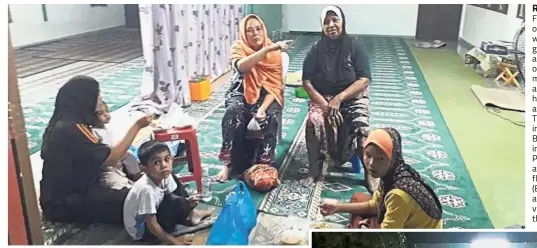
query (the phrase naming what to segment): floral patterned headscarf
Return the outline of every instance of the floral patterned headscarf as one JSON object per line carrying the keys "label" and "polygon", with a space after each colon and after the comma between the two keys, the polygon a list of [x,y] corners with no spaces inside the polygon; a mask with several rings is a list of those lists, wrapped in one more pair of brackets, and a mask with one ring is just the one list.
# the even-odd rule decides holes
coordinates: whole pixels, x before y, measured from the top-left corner
{"label": "floral patterned headscarf", "polygon": [[406,192],[417,202],[427,215],[434,219],[438,220],[442,220],[442,207],[440,202],[434,191],[424,180],[417,171],[407,164],[405,162],[403,157],[401,136],[397,130],[393,128],[384,128],[383,130],[388,133],[392,140],[391,168],[385,176],[381,178],[379,190],[381,193],[381,201],[378,218],[379,224],[383,222],[384,217],[386,213],[385,201],[385,197],[388,192],[393,189],[399,189]]}

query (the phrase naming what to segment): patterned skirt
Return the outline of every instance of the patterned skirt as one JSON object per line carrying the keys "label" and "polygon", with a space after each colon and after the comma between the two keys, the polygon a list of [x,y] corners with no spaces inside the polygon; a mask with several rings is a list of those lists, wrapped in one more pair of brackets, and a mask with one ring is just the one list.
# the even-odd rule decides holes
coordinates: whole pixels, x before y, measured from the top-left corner
{"label": "patterned skirt", "polygon": [[[327,155],[339,166],[350,161],[354,155],[358,155],[362,160],[363,148],[363,144],[370,132],[369,119],[370,115],[369,106],[369,97],[360,97],[341,102],[340,111],[343,121],[339,127],[328,123],[327,117],[328,113],[325,113],[322,107],[312,102],[309,103],[309,107],[306,131],[306,141],[308,150],[309,164],[322,164]],[[329,101],[334,98],[331,96],[324,96]]]}

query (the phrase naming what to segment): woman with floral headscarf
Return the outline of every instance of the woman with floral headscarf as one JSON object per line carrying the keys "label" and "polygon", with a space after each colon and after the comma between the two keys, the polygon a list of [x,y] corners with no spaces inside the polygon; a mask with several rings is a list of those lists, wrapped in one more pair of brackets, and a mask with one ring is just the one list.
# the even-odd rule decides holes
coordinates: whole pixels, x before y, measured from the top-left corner
{"label": "woman with floral headscarf", "polygon": [[[368,58],[356,39],[349,36],[346,32],[346,20],[343,11],[338,6],[327,6],[321,11],[322,38],[313,45],[307,54],[303,64],[303,86],[309,95],[310,101],[306,127],[306,140],[309,162],[309,176],[301,181],[304,186],[308,186],[320,178],[323,162],[329,156],[334,165],[339,166],[351,161],[353,156],[357,156],[362,160],[363,143],[369,132],[369,95],[370,71]],[[371,192],[375,190],[374,182],[366,173],[368,188]]]}
{"label": "woman with floral headscarf", "polygon": [[[234,70],[234,75],[231,80],[232,85],[227,94],[225,103],[226,107],[226,112],[222,120],[222,133],[223,141],[219,159],[227,164],[216,177],[216,181],[225,181],[231,176],[240,175],[254,164],[272,165],[274,161],[274,154],[277,138],[278,123],[276,118],[277,114],[281,112],[283,103],[282,50],[287,49],[289,41],[282,41],[274,43],[268,37],[266,28],[262,20],[257,16],[252,14],[243,18],[240,24],[240,39],[234,42],[231,49],[231,63]],[[253,118],[258,122],[262,131],[261,139],[246,138],[247,126]]]}
{"label": "woman with floral headscarf", "polygon": [[413,168],[406,164],[403,158],[400,134],[392,128],[374,130],[368,137],[365,143],[364,158],[364,164],[371,176],[381,179],[379,188],[374,194],[372,199],[363,193],[355,193],[350,203],[325,203],[321,205],[321,212],[326,215],[337,213],[351,213],[349,228],[369,228],[396,229],[412,228],[423,229],[441,229],[443,225],[441,203],[433,190]]}

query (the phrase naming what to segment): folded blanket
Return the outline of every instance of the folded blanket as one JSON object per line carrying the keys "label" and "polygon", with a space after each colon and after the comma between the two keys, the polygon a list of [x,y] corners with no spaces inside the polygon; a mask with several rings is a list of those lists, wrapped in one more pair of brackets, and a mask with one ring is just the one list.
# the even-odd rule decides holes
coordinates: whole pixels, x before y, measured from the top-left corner
{"label": "folded blanket", "polygon": [[160,104],[158,104],[151,99],[143,99],[142,97],[138,97],[134,99],[133,100],[129,110],[129,113],[137,112],[142,113],[148,115],[152,115],[159,116],[165,113],[166,113],[169,108],[169,106],[165,106]]}

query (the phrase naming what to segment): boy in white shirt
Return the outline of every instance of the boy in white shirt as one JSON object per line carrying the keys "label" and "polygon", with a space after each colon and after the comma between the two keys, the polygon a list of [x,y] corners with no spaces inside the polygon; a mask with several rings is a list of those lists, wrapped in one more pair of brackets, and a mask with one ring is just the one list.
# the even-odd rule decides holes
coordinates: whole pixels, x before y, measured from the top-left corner
{"label": "boy in white shirt", "polygon": [[141,145],[138,151],[138,155],[142,169],[145,173],[134,185],[130,190],[124,204],[124,224],[127,231],[131,237],[135,240],[153,241],[158,240],[170,243],[176,245],[183,245],[192,243],[191,237],[184,236],[176,237],[169,234],[175,230],[175,226],[179,224],[190,226],[199,224],[201,220],[211,215],[214,209],[202,210],[195,209],[199,200],[199,195],[189,196],[184,187],[172,172],[173,157],[172,157],[168,146],[164,143],[152,140]]}

